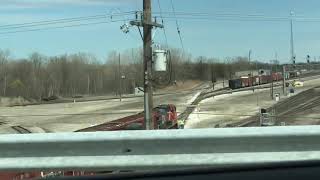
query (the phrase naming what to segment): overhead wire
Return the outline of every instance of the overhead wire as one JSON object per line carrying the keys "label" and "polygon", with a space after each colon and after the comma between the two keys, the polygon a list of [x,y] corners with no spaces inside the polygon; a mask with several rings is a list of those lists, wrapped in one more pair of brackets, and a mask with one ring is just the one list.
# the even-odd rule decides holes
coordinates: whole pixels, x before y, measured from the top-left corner
{"label": "overhead wire", "polygon": [[[185,51],[181,35],[181,32],[177,18],[175,18],[176,25],[178,34],[180,41],[180,42],[183,52],[185,52]],[[175,8],[174,7],[173,0],[170,0],[172,8],[172,9],[174,16],[175,17],[176,17]]]}
{"label": "overhead wire", "polygon": [[165,39],[167,49],[169,47],[168,44],[168,42],[165,28],[164,24],[164,21],[162,17],[162,10],[160,2],[160,0],[158,0],[158,5],[160,13],[160,19],[161,17],[162,24],[164,27],[162,28]]}
{"label": "overhead wire", "polygon": [[[50,29],[57,29],[61,28],[81,26],[99,24],[108,23],[101,21],[102,22],[86,23],[78,24],[66,25],[67,24],[84,21],[88,21],[97,20],[110,16],[112,22],[117,22],[120,20],[113,20],[112,17],[122,16],[126,15],[130,15],[136,13],[135,11],[124,12],[111,14],[101,14],[97,15],[57,19],[32,22],[12,24],[0,25],[0,34],[8,34],[21,32],[36,31]],[[271,16],[267,16],[259,14],[247,14],[247,15],[232,13],[209,13],[187,12],[175,12],[175,9],[172,0],[171,1],[173,12],[163,12],[160,4],[159,0],[158,0],[160,12],[156,12],[153,14],[159,14],[163,23],[163,19],[173,19],[176,23],[178,33],[181,45],[184,50],[184,46],[182,40],[180,28],[178,23],[178,19],[183,20],[208,20],[247,21],[286,21],[290,19],[290,17]],[[307,18],[303,16],[295,16],[294,21],[313,22],[320,22],[320,18],[311,17]],[[58,24],[63,24],[64,26],[29,29],[26,28],[54,25]],[[165,29],[163,29],[165,35],[166,43],[167,45],[167,39]],[[2,31],[5,30],[10,30],[13,29],[19,29],[15,31]],[[167,16],[162,15],[167,13]]]}
{"label": "overhead wire", "polygon": [[47,25],[56,24],[61,24],[81,21],[98,20],[96,19],[108,18],[108,15],[112,21],[112,19],[113,16],[121,16],[126,15],[133,14],[133,12],[122,12],[124,13],[108,14],[101,14],[97,15],[85,16],[69,18],[64,18],[48,20],[38,21],[31,22],[21,23],[12,24],[0,25],[0,30],[5,29],[10,29],[25,28],[30,27]]}
{"label": "overhead wire", "polygon": [[[268,16],[264,14],[251,14],[233,13],[221,13],[197,12],[174,12],[176,13],[170,12],[164,12],[162,11],[161,13],[163,14],[171,15],[176,16],[180,15],[189,16],[233,16],[244,17],[242,16],[249,17],[262,17],[275,18],[279,18],[283,19],[284,18],[289,19],[293,17],[291,16]],[[296,15],[295,14],[294,18],[307,18],[309,17]],[[153,12],[153,14],[160,14],[160,13],[160,12]],[[320,18],[319,16],[318,18]]]}
{"label": "overhead wire", "polygon": [[[267,16],[260,14],[246,14],[246,15],[234,13],[210,13],[188,12],[175,12],[175,9],[172,0],[171,1],[173,12],[163,12],[160,4],[159,0],[158,0],[159,8],[160,12],[154,12],[154,14],[158,14],[160,15],[155,17],[160,17],[163,23],[163,19],[173,19],[176,23],[178,33],[180,41],[182,47],[184,46],[182,40],[181,35],[181,31],[179,26],[178,19],[183,20],[220,20],[243,21],[285,21],[290,20],[290,17],[282,16]],[[127,12],[123,12],[111,14],[101,14],[89,16],[76,17],[70,18],[65,18],[50,20],[23,23],[0,25],[0,31],[4,30],[13,29],[17,29],[33,27],[38,26],[45,26],[59,24],[65,24],[75,22],[96,20],[109,17],[111,18],[119,16],[130,15],[136,13],[135,11],[129,11]],[[320,18],[310,17],[309,18],[302,16],[295,16],[294,21],[311,22],[320,22]],[[163,29],[165,34],[166,42],[167,44],[167,39],[165,29]],[[166,14],[166,16],[163,15]]]}
{"label": "overhead wire", "polygon": [[[12,31],[7,31],[1,32],[0,30],[0,35],[11,34],[26,32],[41,31],[45,30],[58,29],[68,28],[73,27],[86,26],[91,25],[106,24],[110,23],[124,21],[122,20],[118,20],[114,21],[103,21],[90,23],[86,23],[76,24],[60,26],[50,27],[41,28],[31,29],[27,29]],[[131,19],[126,19],[129,20]]]}
{"label": "overhead wire", "polygon": [[[152,84],[156,87],[157,86],[161,87],[162,86],[167,86],[171,84],[172,78],[172,60],[170,51],[168,49],[167,53],[167,57],[169,57],[169,59],[167,59],[167,65],[168,73],[158,75],[158,77],[155,73],[154,78],[154,84]],[[162,12],[161,3],[160,5],[160,0],[158,0],[158,5],[160,12],[160,16],[162,23],[162,24],[164,27],[162,28],[165,40],[165,44],[167,49],[169,48],[167,36],[165,28],[166,28],[164,24],[164,20],[163,20],[161,12]],[[156,80],[160,81],[160,77],[162,79],[164,76],[166,82],[159,83],[161,82],[156,82],[158,81]]]}
{"label": "overhead wire", "polygon": [[170,19],[170,18],[175,20],[178,19],[199,19],[197,20],[206,19],[227,19],[244,20],[255,20],[260,21],[264,20],[279,21],[285,21],[289,20],[289,18],[283,17],[274,17],[256,16],[252,16],[240,15],[242,16],[234,15],[227,15],[229,16],[223,15],[200,15],[202,16],[196,15],[166,15],[162,17],[165,19]]}
{"label": "overhead wire", "polygon": [[[243,17],[260,18],[264,18],[262,17],[268,18],[272,18],[276,19],[277,18],[282,19],[286,18],[287,19],[291,18],[288,16],[268,16],[261,14],[246,14],[228,13],[204,13],[186,12],[180,13],[176,12],[176,13],[167,12],[163,12],[161,13],[166,15],[173,16],[185,16],[192,17],[190,16],[196,17],[211,16],[211,17],[215,16],[232,17]],[[154,14],[161,14],[158,12],[154,12]]]}
{"label": "overhead wire", "polygon": [[[120,19],[114,20],[113,21],[112,16],[122,16],[126,14],[132,14],[135,12],[122,12],[124,13],[109,14],[86,16],[69,18],[65,18],[50,20],[39,21],[23,23],[10,24],[4,25],[0,25],[0,35],[8,34],[12,34],[24,32],[42,31],[43,30],[58,29],[74,27],[93,25],[101,24],[105,24],[115,22],[130,20],[131,19]],[[110,15],[110,21],[107,21],[89,22],[93,20],[105,19]],[[88,23],[81,23],[79,22],[85,21]],[[61,26],[51,26],[54,25],[60,25],[61,23]],[[81,24],[74,24],[76,23],[80,23]],[[36,28],[31,28],[33,27],[38,27]]]}
{"label": "overhead wire", "polygon": [[[162,13],[162,17],[164,19],[173,19],[175,22],[177,19],[182,20],[225,20],[246,21],[287,21],[291,19],[291,17],[281,16],[275,16],[255,15],[249,14],[245,15],[241,14],[223,14],[197,13],[189,13],[173,14],[169,12],[167,13]],[[320,18],[306,17],[294,17],[293,20],[301,22],[319,22]],[[159,16],[154,16],[157,17],[161,17]],[[154,14],[158,14],[160,13],[156,13]],[[163,15],[163,14],[165,14],[167,15]]]}
{"label": "overhead wire", "polygon": [[14,29],[25,28],[39,26],[52,25],[57,24],[61,24],[74,22],[85,21],[93,20],[104,19],[107,17],[105,16],[96,16],[92,17],[84,18],[74,19],[59,21],[46,21],[34,23],[29,23],[17,25],[8,25],[0,26],[0,30]]}
{"label": "overhead wire", "polygon": [[[218,18],[177,18],[181,21],[197,22],[210,21],[225,21],[242,22],[285,22],[283,21],[278,20],[262,19],[248,19],[232,18],[220,18],[216,17]],[[175,18],[173,17],[163,17],[163,18],[168,20],[169,21],[175,21]]]}

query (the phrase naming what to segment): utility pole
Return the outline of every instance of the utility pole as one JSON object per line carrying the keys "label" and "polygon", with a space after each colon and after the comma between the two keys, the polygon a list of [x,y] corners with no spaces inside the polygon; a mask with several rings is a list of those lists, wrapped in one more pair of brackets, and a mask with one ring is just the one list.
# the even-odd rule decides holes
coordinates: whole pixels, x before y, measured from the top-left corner
{"label": "utility pole", "polygon": [[7,74],[5,74],[4,79],[4,84],[3,95],[6,96],[7,82]]}
{"label": "utility pole", "polygon": [[216,79],[213,67],[213,66],[212,62],[210,67],[211,71],[211,75],[212,87],[214,91],[214,87],[215,85]]}
{"label": "utility pole", "polygon": [[278,70],[278,54],[279,53],[275,52],[275,61],[276,59],[275,63],[276,67],[275,65],[275,71],[277,74]]}
{"label": "utility pole", "polygon": [[118,89],[119,94],[119,98],[120,102],[122,101],[121,86],[121,79],[122,81],[121,76],[121,59],[120,54],[119,52],[118,63],[118,80],[119,86],[118,84],[119,90]]}
{"label": "utility pole", "polygon": [[251,55],[252,51],[250,48],[248,56],[249,63],[250,73],[250,78],[249,76],[250,80],[249,83],[251,81],[252,90],[254,91],[253,81],[252,77],[253,77],[251,65]]}
{"label": "utility pole", "polygon": [[151,21],[151,0],[143,0],[143,40],[144,62],[144,107],[145,111],[144,115],[146,128],[148,130],[153,129],[153,120],[152,116],[153,104],[153,99],[152,78],[152,26],[150,25]]}
{"label": "utility pole", "polygon": [[87,78],[88,76],[87,81],[87,92],[89,96],[90,92],[90,75],[88,74]]}
{"label": "utility pole", "polygon": [[143,27],[143,61],[144,59],[143,66],[144,88],[144,111],[145,129],[147,130],[154,129],[154,125],[152,112],[153,108],[153,101],[152,78],[152,28],[154,27],[163,28],[163,25],[159,24],[156,22],[152,22],[151,0],[143,0],[143,15],[141,20],[138,20],[130,21],[130,24],[136,26],[140,29],[139,27]]}
{"label": "utility pole", "polygon": [[226,64],[224,59],[223,70],[223,88],[225,88],[225,70]]}
{"label": "utility pole", "polygon": [[272,67],[273,63],[271,62],[273,62],[271,59],[270,64],[270,69],[271,77],[271,81],[270,94],[272,100],[273,98],[273,68]]}
{"label": "utility pole", "polygon": [[258,61],[256,59],[255,64],[256,62],[255,66],[256,64],[256,69],[259,79],[258,85],[260,86],[260,73],[258,67]]}
{"label": "utility pole", "polygon": [[257,106],[259,106],[259,95],[258,91],[260,87],[260,81],[261,77],[258,69],[258,62],[256,59],[256,69],[258,76],[259,80],[257,90],[256,89],[257,93],[256,91],[257,97]]}
{"label": "utility pole", "polygon": [[294,47],[294,43],[293,28],[293,17],[294,13],[292,10],[290,13],[291,18],[290,19],[290,30],[291,34],[290,39],[290,43],[291,57],[291,61],[293,65],[295,64],[295,60]]}
{"label": "utility pole", "polygon": [[286,93],[286,73],[285,75],[286,71],[286,68],[284,64],[283,67],[283,94],[285,97]]}

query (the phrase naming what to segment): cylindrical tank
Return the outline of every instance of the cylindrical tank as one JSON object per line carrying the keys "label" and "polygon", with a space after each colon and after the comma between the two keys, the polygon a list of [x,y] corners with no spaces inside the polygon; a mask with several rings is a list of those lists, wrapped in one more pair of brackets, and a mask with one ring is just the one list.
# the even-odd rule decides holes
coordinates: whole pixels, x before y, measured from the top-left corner
{"label": "cylindrical tank", "polygon": [[167,67],[167,51],[165,50],[154,50],[153,54],[154,68],[155,71],[166,71]]}

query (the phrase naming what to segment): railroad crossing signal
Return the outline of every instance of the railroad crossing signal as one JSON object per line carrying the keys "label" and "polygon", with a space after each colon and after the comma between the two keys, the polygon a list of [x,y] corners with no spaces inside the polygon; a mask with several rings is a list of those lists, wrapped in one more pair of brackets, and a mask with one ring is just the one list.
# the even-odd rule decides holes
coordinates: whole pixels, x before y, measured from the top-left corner
{"label": "railroad crossing signal", "polygon": [[307,56],[306,60],[307,58],[307,62],[309,65],[310,61],[310,56],[308,54]]}

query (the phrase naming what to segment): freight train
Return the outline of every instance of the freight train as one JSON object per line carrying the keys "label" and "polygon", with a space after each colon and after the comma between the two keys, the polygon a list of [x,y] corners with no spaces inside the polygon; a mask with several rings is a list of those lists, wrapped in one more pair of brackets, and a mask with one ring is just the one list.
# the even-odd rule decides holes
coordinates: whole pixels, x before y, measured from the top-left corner
{"label": "freight train", "polygon": [[[77,132],[86,132],[107,131],[132,130],[143,130],[145,126],[144,116],[144,112],[142,112],[137,114],[118,119],[110,122],[107,122],[103,124],[83,129],[76,131]],[[177,117],[176,106],[172,104],[164,104],[158,106],[153,109],[153,129],[176,129],[178,128],[177,123]]]}
{"label": "freight train", "polygon": [[273,81],[279,81],[283,80],[283,77],[281,73],[273,73],[270,75],[266,75],[252,76],[243,76],[238,79],[235,79],[229,80],[229,88],[233,89],[237,89],[247,87],[255,86],[263,84],[271,83]]}

